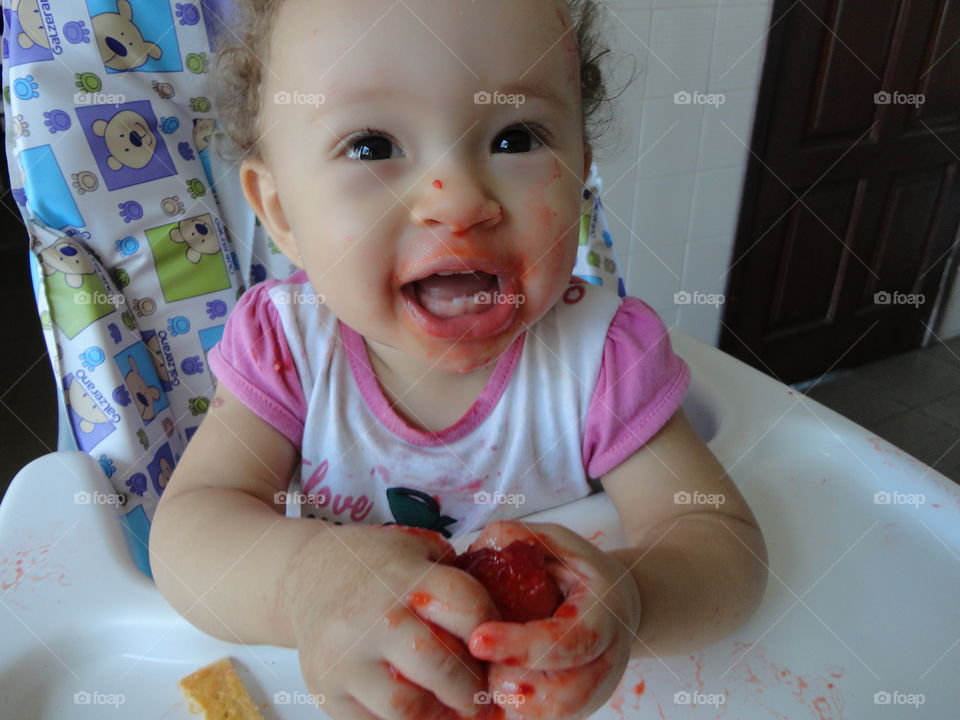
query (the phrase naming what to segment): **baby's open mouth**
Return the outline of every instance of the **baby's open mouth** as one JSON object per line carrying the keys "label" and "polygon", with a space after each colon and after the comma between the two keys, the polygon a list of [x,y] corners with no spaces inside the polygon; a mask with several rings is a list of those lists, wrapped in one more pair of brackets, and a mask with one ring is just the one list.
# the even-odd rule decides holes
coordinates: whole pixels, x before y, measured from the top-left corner
{"label": "baby's open mouth", "polygon": [[404,308],[416,325],[428,335],[446,340],[471,340],[495,336],[501,333],[515,321],[523,299],[513,272],[499,263],[477,258],[453,257],[422,266],[417,275],[408,275],[406,283],[400,287]]}
{"label": "baby's open mouth", "polygon": [[407,284],[403,287],[403,291],[414,298],[424,310],[439,318],[446,318],[483,313],[491,309],[500,292],[500,276],[478,270],[460,273],[449,271],[438,273]]}

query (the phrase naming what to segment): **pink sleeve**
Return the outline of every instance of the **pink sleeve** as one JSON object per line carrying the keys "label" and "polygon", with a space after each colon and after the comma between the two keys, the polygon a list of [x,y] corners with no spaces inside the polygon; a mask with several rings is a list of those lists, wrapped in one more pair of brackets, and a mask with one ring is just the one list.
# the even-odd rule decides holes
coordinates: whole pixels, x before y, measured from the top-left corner
{"label": "pink sleeve", "polygon": [[626,297],[608,329],[600,372],[588,412],[583,443],[583,458],[588,477],[599,478],[622,463],[648,441],[670,418],[680,406],[690,382],[690,371],[686,363],[673,352],[667,329],[657,314],[644,302],[636,298]]}
{"label": "pink sleeve", "polygon": [[280,317],[266,290],[277,282],[264,281],[250,288],[240,299],[228,317],[221,340],[208,352],[208,362],[218,382],[223,382],[230,391],[256,414],[286,437],[297,449],[301,447],[306,410],[306,402],[298,374],[287,344]]}

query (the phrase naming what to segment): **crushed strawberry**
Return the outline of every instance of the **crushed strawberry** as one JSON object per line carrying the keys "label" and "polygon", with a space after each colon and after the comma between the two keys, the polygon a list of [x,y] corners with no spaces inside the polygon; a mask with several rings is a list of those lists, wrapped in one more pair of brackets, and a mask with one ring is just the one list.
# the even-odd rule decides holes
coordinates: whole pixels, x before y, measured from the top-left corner
{"label": "crushed strawberry", "polygon": [[543,548],[533,540],[516,540],[499,551],[489,548],[484,548],[459,554],[453,564],[471,574],[486,588],[504,621],[521,623],[551,617],[564,598],[553,577],[547,572]]}

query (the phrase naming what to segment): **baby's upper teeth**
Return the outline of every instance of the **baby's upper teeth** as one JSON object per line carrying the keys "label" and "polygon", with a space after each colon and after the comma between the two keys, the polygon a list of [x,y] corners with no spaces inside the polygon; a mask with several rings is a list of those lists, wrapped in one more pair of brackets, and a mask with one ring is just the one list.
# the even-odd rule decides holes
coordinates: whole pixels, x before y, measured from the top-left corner
{"label": "baby's upper teeth", "polygon": [[460,274],[452,271],[444,271],[442,272],[436,273],[440,276],[448,276],[456,274]]}

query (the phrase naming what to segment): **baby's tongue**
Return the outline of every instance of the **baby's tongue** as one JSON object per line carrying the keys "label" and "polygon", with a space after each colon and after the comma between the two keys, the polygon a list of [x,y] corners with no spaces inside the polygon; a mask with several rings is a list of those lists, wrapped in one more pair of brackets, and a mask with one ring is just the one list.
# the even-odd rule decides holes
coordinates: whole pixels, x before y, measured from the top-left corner
{"label": "baby's tongue", "polygon": [[430,313],[439,317],[454,317],[459,315],[474,314],[486,311],[493,302],[492,296],[498,289],[497,276],[484,272],[478,271],[471,273],[465,273],[446,276],[432,275],[413,284],[418,302]]}

